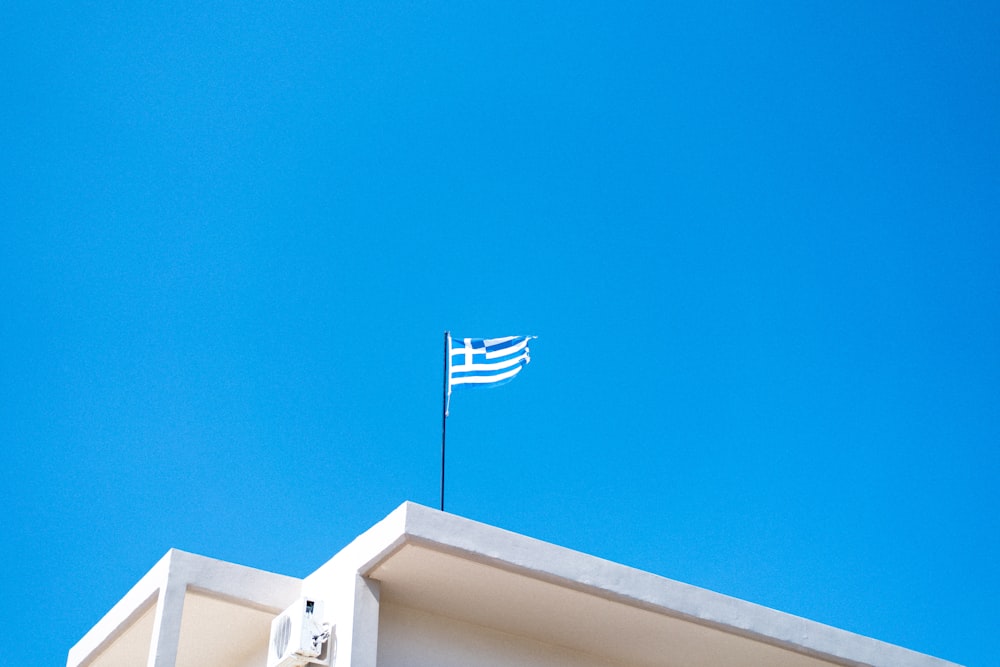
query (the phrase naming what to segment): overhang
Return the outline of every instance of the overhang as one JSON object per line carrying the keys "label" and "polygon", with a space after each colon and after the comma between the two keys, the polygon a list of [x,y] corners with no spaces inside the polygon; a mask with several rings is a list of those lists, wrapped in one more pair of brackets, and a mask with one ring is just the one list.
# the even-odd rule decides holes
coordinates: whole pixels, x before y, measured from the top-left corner
{"label": "overhang", "polygon": [[[412,503],[406,503],[342,551],[327,566],[353,569],[380,584],[380,604],[397,604],[513,634],[582,651],[619,663],[653,667],[696,667],[734,663],[750,667],[828,667],[832,665],[903,667],[943,667],[952,663],[843,630],[682,583]],[[312,577],[322,577],[325,566]]]}
{"label": "overhang", "polygon": [[137,667],[143,665],[172,665],[176,667],[201,667],[205,665],[248,665],[265,661],[271,619],[298,597],[302,580],[171,549],[69,652],[67,667]]}

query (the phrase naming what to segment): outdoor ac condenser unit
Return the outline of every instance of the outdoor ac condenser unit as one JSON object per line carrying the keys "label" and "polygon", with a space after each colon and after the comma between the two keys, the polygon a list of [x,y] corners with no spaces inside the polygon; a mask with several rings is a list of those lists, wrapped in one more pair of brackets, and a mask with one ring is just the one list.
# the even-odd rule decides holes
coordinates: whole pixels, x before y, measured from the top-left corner
{"label": "outdoor ac condenser unit", "polygon": [[324,622],[322,601],[305,598],[301,598],[272,620],[270,634],[267,667],[304,667],[308,665],[331,665],[331,655],[335,650],[334,628]]}

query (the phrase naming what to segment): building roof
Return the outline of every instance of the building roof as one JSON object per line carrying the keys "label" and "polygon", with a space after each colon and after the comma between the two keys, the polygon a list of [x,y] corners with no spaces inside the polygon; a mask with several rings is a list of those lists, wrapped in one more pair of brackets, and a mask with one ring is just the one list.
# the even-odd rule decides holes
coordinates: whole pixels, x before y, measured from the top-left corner
{"label": "building roof", "polygon": [[137,665],[148,655],[148,665],[264,665],[270,619],[301,595],[325,599],[337,624],[339,667],[378,664],[380,608],[406,608],[579,652],[613,664],[653,667],[732,665],[771,667],[826,667],[830,665],[914,667],[942,667],[953,663],[463,518],[407,502],[369,529],[303,581],[172,550],[70,651],[67,667]]}

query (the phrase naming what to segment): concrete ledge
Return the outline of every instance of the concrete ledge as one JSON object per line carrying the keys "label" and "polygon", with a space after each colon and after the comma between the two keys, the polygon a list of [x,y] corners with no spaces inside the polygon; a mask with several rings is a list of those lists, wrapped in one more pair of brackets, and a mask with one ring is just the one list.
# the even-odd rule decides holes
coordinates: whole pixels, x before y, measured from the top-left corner
{"label": "concrete ledge", "polygon": [[148,654],[148,666],[174,666],[180,641],[180,629],[185,599],[189,591],[235,602],[244,607],[278,613],[300,595],[302,581],[295,578],[171,549],[117,604],[68,652],[67,667],[82,667],[99,662],[101,654],[125,634],[133,624],[155,606],[155,614],[152,633],[148,646],[136,646],[132,652]]}
{"label": "concrete ledge", "polygon": [[493,567],[685,620],[845,666],[926,667],[957,667],[954,663],[813,621],[683,583],[430,508],[407,502],[355,542],[371,549],[370,557],[356,556],[353,560],[360,565],[362,574],[369,575],[405,545],[412,544],[452,554]]}

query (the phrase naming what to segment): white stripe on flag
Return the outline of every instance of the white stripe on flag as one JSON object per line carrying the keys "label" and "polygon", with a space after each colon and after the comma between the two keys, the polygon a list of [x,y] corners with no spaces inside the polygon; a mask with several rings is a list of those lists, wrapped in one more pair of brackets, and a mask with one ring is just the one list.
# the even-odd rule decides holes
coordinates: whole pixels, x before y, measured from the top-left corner
{"label": "white stripe on flag", "polygon": [[453,377],[452,384],[459,384],[473,382],[468,378],[478,378],[474,381],[478,383],[498,382],[507,377],[504,373],[509,369],[520,370],[528,361],[528,357],[522,357],[500,365],[490,365],[476,364],[469,366],[456,367],[453,371]]}
{"label": "white stripe on flag", "polygon": [[494,362],[484,363],[478,363],[452,364],[452,372],[490,371],[503,369],[528,360],[528,354],[525,352],[515,357]]}
{"label": "white stripe on flag", "polygon": [[516,375],[523,369],[523,365],[519,365],[514,368],[502,373],[494,375],[488,375],[466,376],[452,379],[452,385],[473,384],[488,384],[500,382]]}

